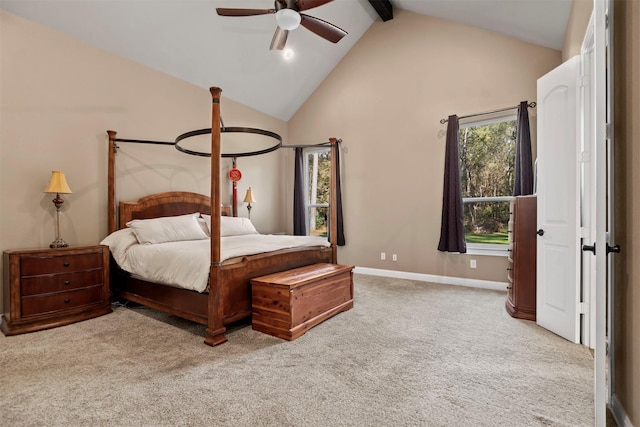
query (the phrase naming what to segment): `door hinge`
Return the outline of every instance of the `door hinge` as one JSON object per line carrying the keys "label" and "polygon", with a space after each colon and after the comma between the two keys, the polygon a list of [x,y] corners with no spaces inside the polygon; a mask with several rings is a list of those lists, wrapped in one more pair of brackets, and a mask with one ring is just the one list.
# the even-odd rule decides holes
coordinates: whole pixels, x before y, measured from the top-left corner
{"label": "door hinge", "polygon": [[611,127],[610,123],[606,123],[605,128],[606,135],[606,139],[610,139],[611,137]]}
{"label": "door hinge", "polygon": [[578,162],[583,163],[587,163],[591,161],[591,153],[586,151],[582,151],[578,156]]}
{"label": "door hinge", "polygon": [[587,314],[589,311],[589,306],[588,304],[584,302],[580,302],[579,305],[579,314]]}
{"label": "door hinge", "polygon": [[589,239],[590,237],[590,229],[586,227],[580,227],[579,232],[579,237],[583,239]]}
{"label": "door hinge", "polygon": [[578,82],[578,87],[580,88],[588,86],[589,82],[589,77],[585,75],[581,75]]}

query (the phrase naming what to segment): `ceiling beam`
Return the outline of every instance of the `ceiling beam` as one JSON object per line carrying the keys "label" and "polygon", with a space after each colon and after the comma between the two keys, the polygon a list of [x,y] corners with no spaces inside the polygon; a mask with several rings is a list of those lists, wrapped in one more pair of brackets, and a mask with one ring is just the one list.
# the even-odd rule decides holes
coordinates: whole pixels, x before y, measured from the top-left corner
{"label": "ceiling beam", "polygon": [[387,21],[393,19],[393,6],[389,0],[369,0],[370,3],[374,8],[383,21]]}

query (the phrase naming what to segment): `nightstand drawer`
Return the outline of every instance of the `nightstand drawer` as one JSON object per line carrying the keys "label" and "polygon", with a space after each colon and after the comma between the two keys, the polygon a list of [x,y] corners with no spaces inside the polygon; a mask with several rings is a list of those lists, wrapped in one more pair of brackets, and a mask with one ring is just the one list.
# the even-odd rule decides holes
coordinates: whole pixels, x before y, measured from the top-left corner
{"label": "nightstand drawer", "polygon": [[20,273],[21,277],[70,272],[97,268],[101,268],[103,264],[102,252],[96,252],[94,253],[58,256],[53,256],[44,254],[41,256],[32,256],[34,255],[23,256],[20,267]]}
{"label": "nightstand drawer", "polygon": [[21,296],[27,296],[72,290],[97,285],[101,285],[103,280],[103,271],[101,267],[96,269],[63,274],[51,275],[45,275],[23,278],[21,282]]}
{"label": "nightstand drawer", "polygon": [[23,297],[21,310],[22,316],[27,316],[40,315],[83,306],[102,302],[104,294],[102,284],[96,286],[67,292],[63,292],[45,295]]}

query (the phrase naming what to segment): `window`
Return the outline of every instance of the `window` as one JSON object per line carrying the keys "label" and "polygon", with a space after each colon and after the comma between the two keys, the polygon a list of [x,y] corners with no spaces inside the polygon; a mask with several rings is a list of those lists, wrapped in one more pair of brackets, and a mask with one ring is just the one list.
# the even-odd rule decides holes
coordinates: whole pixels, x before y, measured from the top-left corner
{"label": "window", "polygon": [[516,142],[516,116],[509,116],[500,118],[461,124],[459,136],[461,179],[463,200],[465,234],[468,249],[507,250],[508,237],[509,205],[513,197]]}
{"label": "window", "polygon": [[328,230],[329,207],[330,195],[331,159],[329,147],[319,149],[305,150],[305,176],[306,180],[305,185],[306,190],[305,195],[307,234],[314,236],[328,236]]}

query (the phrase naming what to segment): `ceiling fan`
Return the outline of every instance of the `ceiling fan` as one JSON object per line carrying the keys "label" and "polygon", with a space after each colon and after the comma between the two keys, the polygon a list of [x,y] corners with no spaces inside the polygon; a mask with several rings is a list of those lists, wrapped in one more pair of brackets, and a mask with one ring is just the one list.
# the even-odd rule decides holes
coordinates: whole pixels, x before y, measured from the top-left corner
{"label": "ceiling fan", "polygon": [[321,6],[334,0],[274,0],[274,9],[251,9],[229,8],[215,8],[219,16],[250,16],[270,14],[275,14],[277,25],[270,47],[271,50],[280,50],[284,49],[287,39],[289,31],[296,29],[300,25],[332,43],[336,43],[349,33],[330,23],[323,20],[300,12]]}

